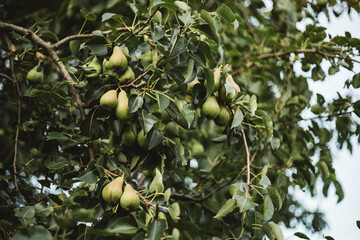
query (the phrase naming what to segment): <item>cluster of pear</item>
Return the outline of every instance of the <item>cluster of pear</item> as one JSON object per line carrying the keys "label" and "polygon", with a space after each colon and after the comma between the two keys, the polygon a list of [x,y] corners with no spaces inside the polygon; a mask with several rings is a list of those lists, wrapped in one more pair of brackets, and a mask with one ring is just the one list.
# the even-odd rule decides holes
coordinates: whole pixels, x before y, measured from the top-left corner
{"label": "cluster of pear", "polygon": [[138,208],[140,204],[140,199],[137,193],[130,184],[126,184],[124,190],[122,189],[124,180],[124,176],[120,176],[113,180],[104,187],[102,191],[102,196],[105,201],[109,203],[114,204],[118,203],[120,200],[120,204],[122,208],[128,211],[132,211],[138,209]]}
{"label": "cluster of pear", "polygon": [[111,56],[108,61],[105,57],[101,67],[99,60],[97,56],[94,56],[93,60],[86,66],[91,69],[95,71],[86,75],[89,78],[94,78],[98,77],[101,73],[102,67],[103,65],[103,71],[106,75],[111,76],[117,78],[120,84],[132,81],[135,79],[135,75],[132,69],[128,64],[128,60],[122,50],[119,46],[115,46]]}
{"label": "cluster of pear", "polygon": [[[201,109],[202,115],[209,119],[213,119],[217,125],[223,126],[227,125],[230,120],[231,116],[230,110],[226,106],[225,104],[232,101],[240,91],[240,87],[236,83],[231,75],[227,73],[224,82],[221,76],[222,74],[220,68],[216,68],[213,70],[214,78],[214,93],[206,99]],[[197,77],[191,82],[187,84],[187,88],[190,93],[194,85],[200,83]],[[205,79],[204,85],[207,86],[207,83]]]}
{"label": "cluster of pear", "polygon": [[120,90],[119,94],[118,95],[116,90],[109,90],[101,96],[100,101],[100,105],[108,107],[110,109],[114,109],[115,107],[115,115],[121,120],[126,120],[130,118],[129,108],[128,99],[127,93],[123,90]]}

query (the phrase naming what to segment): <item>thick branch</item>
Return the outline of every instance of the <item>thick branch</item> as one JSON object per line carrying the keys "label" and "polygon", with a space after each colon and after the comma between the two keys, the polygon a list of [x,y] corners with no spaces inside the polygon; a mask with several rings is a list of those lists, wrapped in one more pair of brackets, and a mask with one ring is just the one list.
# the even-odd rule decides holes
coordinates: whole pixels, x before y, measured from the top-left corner
{"label": "thick branch", "polygon": [[243,18],[250,33],[253,37],[257,44],[261,43],[260,42],[259,38],[255,32],[251,24],[248,20],[246,14],[244,10],[241,6],[238,6],[239,11]]}
{"label": "thick branch", "polygon": [[[72,40],[81,39],[85,39],[90,38],[95,36],[96,35],[91,33],[89,34],[80,34],[68,36],[55,43],[51,45],[53,48],[57,49],[62,45]],[[131,28],[123,27],[115,29],[118,32],[126,31],[130,31],[133,29]],[[104,35],[108,35],[112,33],[112,30],[105,30],[107,31],[102,31],[103,36]]]}
{"label": "thick branch", "polygon": [[[18,174],[16,166],[17,162],[18,148],[18,142],[20,129],[21,121],[21,96],[22,96],[19,85],[18,84],[16,76],[14,69],[14,59],[12,55],[10,58],[10,68],[13,82],[16,87],[17,92],[18,96],[18,106],[17,123],[15,136],[14,143],[14,155],[13,162],[14,180],[15,188],[18,195],[20,199],[24,206],[26,206],[26,204],[20,192],[17,181],[17,176]],[[10,53],[11,56],[12,54],[11,44],[7,34],[4,34],[4,38]]]}
{"label": "thick branch", "polygon": [[[7,23],[0,22],[0,29],[14,31],[18,33],[27,37],[35,43],[46,50],[55,64],[57,65],[63,77],[70,83],[69,88],[71,92],[74,97],[79,109],[81,118],[82,120],[86,120],[86,116],[84,108],[84,104],[82,101],[79,91],[75,87],[74,85],[76,82],[70,75],[65,66],[61,61],[55,50],[53,46],[46,42],[38,36],[33,32],[29,30],[19,26]],[[90,159],[95,159],[94,151],[91,145],[89,145],[89,149]]]}

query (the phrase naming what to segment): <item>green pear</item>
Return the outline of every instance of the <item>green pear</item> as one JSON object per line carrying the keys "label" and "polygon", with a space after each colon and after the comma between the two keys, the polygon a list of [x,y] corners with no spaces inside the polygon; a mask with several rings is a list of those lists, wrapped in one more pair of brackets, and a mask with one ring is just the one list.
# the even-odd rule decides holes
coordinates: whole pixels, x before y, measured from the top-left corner
{"label": "green pear", "polygon": [[117,96],[117,91],[115,90],[110,90],[105,93],[105,95],[104,93],[100,99],[100,105],[105,106],[111,109],[114,109],[117,105],[118,101]]}
{"label": "green pear", "polygon": [[102,196],[105,201],[109,203],[113,203],[114,204],[118,202],[123,193],[123,191],[122,189],[124,177],[122,176],[120,177],[118,177],[109,183],[103,188],[102,192]]}
{"label": "green pear", "polygon": [[193,81],[189,82],[187,85],[187,89],[188,93],[191,93],[193,88],[196,84],[200,83],[197,76],[196,76]]}
{"label": "green pear", "polygon": [[140,203],[140,199],[137,192],[134,190],[130,184],[126,184],[123,195],[121,196],[120,200],[120,204],[122,208],[128,211],[132,211],[137,209],[139,207]]}
{"label": "green pear", "polygon": [[138,57],[139,60],[143,60],[148,62],[152,62],[153,58],[153,53],[150,51],[147,52],[143,54]]}
{"label": "green pear", "polygon": [[142,128],[141,131],[138,133],[137,138],[137,142],[140,147],[145,148],[147,145],[147,136],[148,135],[144,134],[144,132]]}
{"label": "green pear", "polygon": [[166,134],[172,137],[178,137],[179,135],[179,129],[178,125],[174,122],[171,122],[167,123],[164,130]]}
{"label": "green pear", "polygon": [[191,145],[193,156],[197,157],[201,157],[204,153],[204,147],[198,140],[194,139],[191,140]]}
{"label": "green pear", "polygon": [[[225,102],[230,101],[232,101],[238,92],[240,92],[240,88],[235,82],[230,74],[227,74],[226,81],[225,85],[223,85],[221,87],[219,91],[219,95],[221,100]],[[231,92],[226,93],[226,88],[225,86],[226,84],[230,85],[232,88]]]}
{"label": "green pear", "polygon": [[41,66],[41,62],[39,62],[38,65],[33,68],[27,73],[27,77],[28,81],[34,83],[38,83],[42,81],[43,81],[44,77],[43,68],[43,66]]}
{"label": "green pear", "polygon": [[134,132],[133,132],[131,127],[127,127],[129,128],[126,128],[122,134],[122,142],[125,146],[130,147],[134,145],[136,141],[136,136]]}
{"label": "green pear", "polygon": [[118,100],[117,105],[115,111],[116,116],[121,120],[125,120],[130,118],[129,108],[128,101],[127,93],[123,90],[121,90],[118,95]]}
{"label": "green pear", "polygon": [[209,96],[204,103],[202,107],[202,115],[210,119],[214,119],[218,116],[220,112],[220,108],[218,103],[215,97],[213,96]]}
{"label": "green pear", "polygon": [[108,62],[105,67],[108,69],[112,69],[114,68],[119,70],[120,72],[125,71],[128,65],[128,61],[121,48],[117,46],[116,45],[113,49],[113,52]]}
{"label": "green pear", "polygon": [[[93,73],[87,74],[85,75],[89,78],[95,78],[99,76],[101,72],[101,66],[99,61],[97,57],[98,56],[94,56],[94,57],[87,67],[92,68],[92,72]],[[94,69],[95,71],[94,73],[93,71]]]}
{"label": "green pear", "polygon": [[231,116],[229,111],[228,110],[225,106],[221,105],[220,108],[220,112],[219,114],[214,120],[217,125],[223,126],[227,125],[227,124],[229,121]]}
{"label": "green pear", "polygon": [[118,79],[120,83],[125,83],[135,80],[135,75],[131,67],[129,65],[126,69],[125,73]]}

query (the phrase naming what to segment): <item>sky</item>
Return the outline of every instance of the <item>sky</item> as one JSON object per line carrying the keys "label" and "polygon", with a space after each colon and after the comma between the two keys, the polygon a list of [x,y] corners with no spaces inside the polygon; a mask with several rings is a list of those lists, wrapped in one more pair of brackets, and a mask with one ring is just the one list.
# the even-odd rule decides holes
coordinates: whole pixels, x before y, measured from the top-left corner
{"label": "sky", "polygon": [[[322,186],[318,188],[319,194],[315,199],[311,197],[309,193],[298,190],[296,192],[297,199],[304,203],[304,205],[310,209],[320,209],[325,215],[329,227],[320,233],[313,234],[307,231],[301,225],[294,229],[284,229],[284,240],[296,240],[301,239],[293,235],[297,231],[306,233],[311,240],[324,239],[324,236],[330,236],[337,240],[356,240],[360,239],[360,229],[357,228],[356,221],[360,219],[360,194],[358,182],[360,167],[360,146],[353,138],[353,152],[351,155],[347,149],[339,150],[336,146],[334,141],[329,144],[332,151],[337,178],[342,185],[345,195],[344,200],[337,205],[337,198],[334,187],[330,187],[328,199],[321,194]],[[346,80],[351,79],[354,73],[342,68],[340,72],[332,76],[327,76],[324,82],[320,81],[316,82],[309,80],[309,87],[314,94],[319,93],[323,95],[328,102],[339,93],[343,96],[350,95],[356,100],[360,100],[360,90],[351,88],[349,89],[342,89]],[[327,27],[327,33],[332,35],[333,37],[337,35],[344,36],[346,31],[350,32],[352,36],[360,39],[360,15],[353,12],[350,19],[346,13],[339,18],[332,17],[330,23],[324,15],[319,16],[321,25]],[[354,63],[355,74],[360,72],[360,64]],[[359,118],[352,114],[352,118],[359,122]],[[299,25],[299,29],[305,26]]]}

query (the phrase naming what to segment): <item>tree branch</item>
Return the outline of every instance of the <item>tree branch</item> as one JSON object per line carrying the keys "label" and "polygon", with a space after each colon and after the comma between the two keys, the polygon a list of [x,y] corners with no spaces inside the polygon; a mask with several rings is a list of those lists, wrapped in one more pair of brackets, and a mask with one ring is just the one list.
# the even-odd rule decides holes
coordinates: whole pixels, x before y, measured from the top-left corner
{"label": "tree branch", "polygon": [[132,36],[136,35],[143,30],[150,21],[155,14],[160,8],[161,7],[157,7],[155,11],[151,14],[145,23],[144,26],[137,30],[138,31],[133,32],[126,38],[125,39],[123,42],[118,45],[119,46],[120,46],[127,42]]}
{"label": "tree branch", "polygon": [[[16,191],[20,199],[24,206],[26,206],[26,204],[20,192],[17,181],[17,176],[18,174],[16,164],[17,164],[18,146],[18,142],[20,129],[21,121],[21,99],[22,95],[19,87],[14,69],[14,59],[12,55],[10,58],[10,67],[12,78],[12,80],[16,88],[18,96],[18,106],[17,123],[15,136],[14,143],[14,156],[13,160],[14,182]],[[10,41],[7,34],[5,32],[4,37],[4,38],[10,53],[11,56],[12,54],[12,50]]]}
{"label": "tree branch", "polygon": [[244,9],[240,6],[238,6],[239,11],[243,18],[250,33],[253,37],[257,44],[261,43],[260,42],[259,38],[256,33],[255,33],[253,28],[249,21],[248,20]]}
{"label": "tree branch", "polygon": [[[86,116],[84,108],[84,104],[81,98],[80,94],[78,90],[74,85],[76,82],[70,75],[65,66],[57,54],[53,46],[42,39],[33,32],[29,30],[19,26],[7,23],[0,22],[0,29],[14,31],[29,38],[32,41],[41,47],[43,47],[48,53],[53,61],[58,67],[60,71],[62,76],[69,82],[69,87],[70,91],[74,97],[79,109],[81,118],[82,120],[86,120]],[[90,143],[89,146],[89,154],[91,160],[95,159],[95,155],[93,147]]]}
{"label": "tree branch", "polygon": [[[57,49],[62,45],[72,40],[80,39],[84,39],[89,38],[96,36],[96,35],[91,33],[89,34],[80,34],[68,36],[55,43],[51,45],[54,49]],[[116,29],[117,32],[130,31],[133,29],[131,28],[126,27],[122,27]],[[104,35],[108,35],[112,33],[112,30],[105,30],[107,31],[102,31],[103,36]]]}
{"label": "tree branch", "polygon": [[243,139],[245,149],[246,153],[246,159],[247,165],[246,163],[247,179],[247,185],[245,193],[245,198],[249,197],[248,196],[250,183],[250,163],[251,165],[250,159],[250,155],[247,142],[245,133],[243,129],[241,131]]}
{"label": "tree branch", "polygon": [[332,117],[345,115],[350,114],[354,113],[352,112],[354,111],[344,112],[340,112],[342,111],[338,112],[337,112],[326,115],[319,115],[311,118],[303,119],[298,119],[291,121],[284,122],[284,125],[291,125],[300,121],[306,121],[318,119],[324,118],[329,119],[333,118]]}
{"label": "tree branch", "polygon": [[[298,54],[299,53],[303,53],[318,54],[322,55],[326,57],[333,58],[341,59],[351,61],[358,63],[360,63],[360,61],[357,60],[349,57],[346,57],[328,53],[325,52],[317,49],[296,49],[298,50],[290,51],[283,51],[274,53],[264,54],[258,55],[257,58],[261,60],[262,59],[272,58],[276,57],[280,57],[294,53]],[[246,69],[242,68],[241,68],[231,73],[232,76],[237,75],[241,73]],[[253,62],[248,62],[245,67],[250,67],[256,64]],[[246,61],[247,60],[252,57],[250,56],[252,55],[246,55],[242,60]],[[332,48],[326,47],[327,50],[333,50],[334,52],[338,52],[338,50]]]}
{"label": "tree branch", "polygon": [[203,7],[207,0],[202,0],[201,3],[201,5],[199,7],[197,11],[200,12],[200,11]]}

